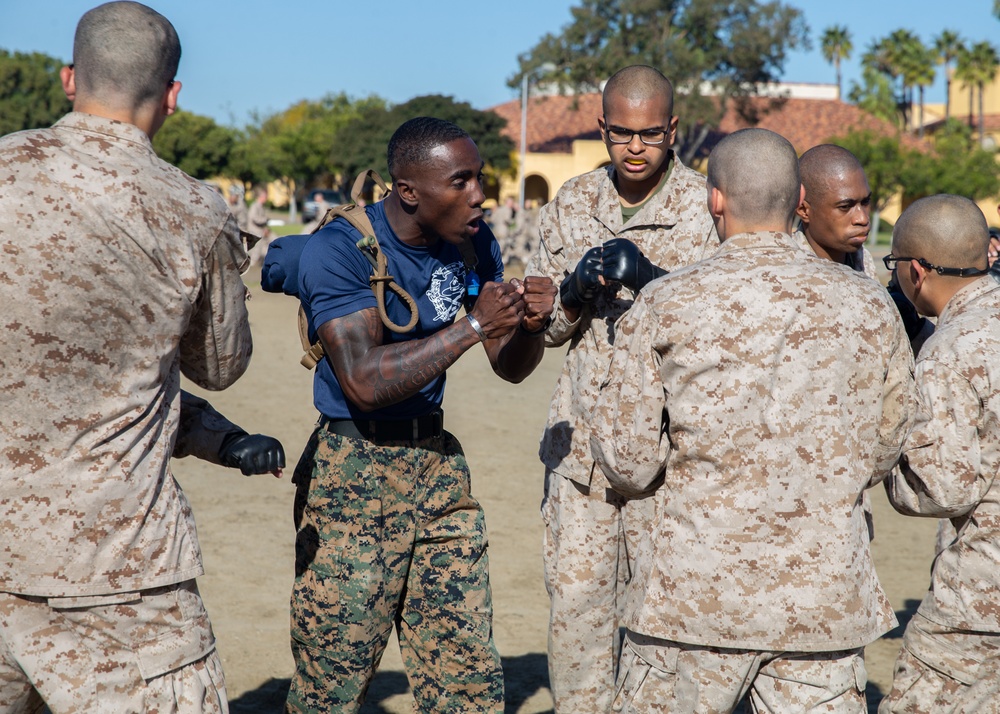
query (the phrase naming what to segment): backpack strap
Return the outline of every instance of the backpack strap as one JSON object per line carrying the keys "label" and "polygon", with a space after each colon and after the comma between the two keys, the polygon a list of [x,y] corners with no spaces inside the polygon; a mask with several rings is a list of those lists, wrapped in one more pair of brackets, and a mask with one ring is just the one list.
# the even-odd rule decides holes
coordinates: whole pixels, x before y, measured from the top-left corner
{"label": "backpack strap", "polygon": [[[337,218],[342,217],[363,236],[356,244],[374,269],[369,281],[376,299],[378,315],[388,330],[398,333],[410,332],[415,326],[419,317],[416,301],[389,275],[387,260],[379,245],[375,232],[363,207],[357,205],[357,201],[367,180],[372,179],[384,192],[389,192],[386,184],[376,171],[369,169],[356,178],[351,193],[352,203],[333,207],[328,210],[313,233],[319,230]],[[323,344],[318,340],[314,343],[309,340],[307,316],[300,302],[298,319],[300,338],[305,353],[299,362],[308,369],[313,369],[324,356]],[[395,324],[386,312],[385,295],[386,287],[397,294],[409,308],[410,318],[406,325]],[[468,259],[463,250],[463,258],[468,266]],[[476,254],[471,250],[473,260]]]}

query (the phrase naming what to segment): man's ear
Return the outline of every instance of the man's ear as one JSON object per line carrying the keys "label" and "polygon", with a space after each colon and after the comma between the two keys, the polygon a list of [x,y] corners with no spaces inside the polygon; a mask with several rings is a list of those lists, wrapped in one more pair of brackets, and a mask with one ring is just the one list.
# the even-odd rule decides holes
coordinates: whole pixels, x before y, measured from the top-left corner
{"label": "man's ear", "polygon": [[910,280],[914,287],[916,292],[919,292],[924,286],[932,271],[925,269],[916,259],[908,261],[907,269],[911,272],[909,274]]}
{"label": "man's ear", "polygon": [[676,134],[679,122],[679,116],[672,116],[668,124],[666,132],[666,144],[669,146],[673,146],[676,140]]}
{"label": "man's ear", "polygon": [[796,209],[795,213],[806,226],[810,223],[811,209],[809,202],[803,198]]}
{"label": "man's ear", "polygon": [[177,98],[182,86],[181,82],[177,80],[173,80],[167,89],[164,99],[164,110],[166,115],[169,116],[175,112],[177,107]]}
{"label": "man's ear", "polygon": [[75,101],[76,94],[75,79],[75,71],[73,67],[69,66],[63,66],[60,71],[60,76],[62,87],[67,98],[71,102]]}
{"label": "man's ear", "polygon": [[393,191],[396,192],[403,204],[410,207],[416,207],[419,201],[418,191],[415,186],[406,179],[397,179],[393,184]]}
{"label": "man's ear", "polygon": [[710,213],[713,217],[718,218],[722,216],[725,206],[725,197],[716,187],[712,186],[710,189],[709,200],[709,209]]}

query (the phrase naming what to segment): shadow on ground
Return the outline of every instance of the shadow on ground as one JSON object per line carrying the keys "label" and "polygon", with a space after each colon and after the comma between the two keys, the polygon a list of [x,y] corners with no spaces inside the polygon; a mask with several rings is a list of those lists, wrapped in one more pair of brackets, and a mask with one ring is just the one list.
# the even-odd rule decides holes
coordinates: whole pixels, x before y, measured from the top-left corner
{"label": "shadow on ground", "polygon": [[[524,703],[538,692],[549,687],[546,654],[532,653],[519,656],[503,658],[506,696],[505,714],[516,714]],[[271,679],[256,689],[245,693],[230,702],[231,714],[278,714],[282,712],[290,684],[290,679]],[[383,670],[375,675],[366,700],[361,709],[361,714],[388,714],[382,703],[396,696],[408,692],[409,686],[405,673]]]}

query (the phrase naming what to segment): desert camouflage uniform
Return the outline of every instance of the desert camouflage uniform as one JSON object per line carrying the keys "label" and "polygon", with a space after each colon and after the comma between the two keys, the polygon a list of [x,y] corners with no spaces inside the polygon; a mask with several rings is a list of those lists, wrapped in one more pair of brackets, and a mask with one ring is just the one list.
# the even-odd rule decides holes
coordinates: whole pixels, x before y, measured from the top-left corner
{"label": "desert camouflage uniform", "polygon": [[[855,271],[863,273],[878,282],[878,278],[875,268],[874,260],[868,249],[862,246],[861,250],[845,254],[845,259],[843,264]],[[869,533],[870,540],[874,540],[875,535],[873,514],[869,495],[867,489],[863,494],[863,501],[862,505]],[[804,233],[800,223],[799,228],[793,235],[803,249],[814,252],[813,248]]]}
{"label": "desert camouflage uniform", "polygon": [[[648,696],[671,696],[674,711],[729,710],[747,693],[765,711],[803,711],[816,702],[830,700],[830,711],[864,711],[864,673],[859,650],[896,624],[893,612],[875,573],[861,504],[864,489],[881,480],[896,461],[914,411],[912,357],[901,320],[884,289],[866,277],[801,249],[789,234],[764,232],[731,236],[713,258],[678,271],[646,288],[619,324],[614,359],[594,413],[591,442],[596,460],[616,488],[630,494],[654,490],[655,519],[636,556],[640,576],[632,581],[627,607],[627,648],[639,658],[624,659],[619,679],[626,711],[647,711]],[[678,657],[677,649],[694,646],[695,656],[728,659],[730,675],[714,676]],[[658,685],[632,691],[633,665],[657,669]],[[828,688],[816,670],[826,662]]]}
{"label": "desert camouflage uniform", "polygon": [[[252,346],[239,270],[246,261],[236,224],[220,195],[157,158],[146,135],[133,125],[73,112],[49,129],[17,133],[0,140],[0,239],[5,257],[0,268],[0,298],[5,310],[0,379],[5,408],[0,437],[0,711],[20,711],[37,688],[54,712],[225,709],[225,692],[210,626],[192,581],[203,569],[191,508],[167,467],[179,418],[181,372],[204,388],[221,389],[233,383],[247,367]],[[176,692],[180,698],[167,706],[155,703],[162,692]]]}
{"label": "desert camouflage uniform", "polygon": [[983,276],[953,295],[938,321],[936,331],[923,346],[915,369],[920,402],[917,422],[904,447],[900,465],[886,485],[891,502],[900,513],[951,519],[959,534],[934,559],[930,589],[905,631],[903,647],[896,665],[892,690],[880,708],[880,712],[1000,712],[1000,488],[994,483],[1000,468],[1000,322],[1000,288],[992,276]]}
{"label": "desert camouflage uniform", "polygon": [[[577,322],[569,322],[557,299],[553,322],[546,335],[547,346],[571,344],[553,396],[539,454],[547,470],[542,514],[546,524],[544,551],[546,585],[551,598],[549,634],[549,672],[557,710],[569,712],[601,712],[610,710],[618,656],[619,631],[624,585],[630,575],[629,557],[635,537],[644,534],[643,501],[628,502],[612,490],[601,472],[595,471],[589,445],[591,412],[610,361],[616,320],[632,306],[632,291],[604,289],[593,304],[584,307]],[[621,201],[612,179],[613,167],[602,168],[570,180],[540,212],[540,248],[526,269],[526,275],[544,275],[559,285],[589,249],[618,236],[633,241],[654,264],[670,271],[709,256],[718,248],[718,238],[707,210],[705,178],[674,159],[671,173],[664,186],[623,226]]]}

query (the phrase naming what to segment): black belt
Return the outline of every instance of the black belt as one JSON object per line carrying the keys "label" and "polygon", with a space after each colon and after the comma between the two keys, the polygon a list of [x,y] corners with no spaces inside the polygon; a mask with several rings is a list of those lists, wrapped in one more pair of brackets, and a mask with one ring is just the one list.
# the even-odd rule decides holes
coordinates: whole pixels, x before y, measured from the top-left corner
{"label": "black belt", "polygon": [[431,413],[413,419],[397,420],[337,420],[324,416],[320,419],[319,426],[332,433],[348,437],[376,442],[399,441],[416,441],[439,436],[443,433],[443,410],[437,410]]}

